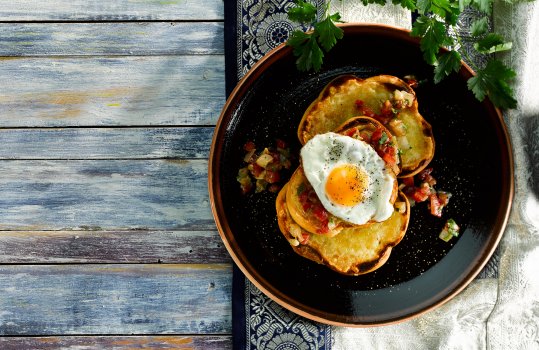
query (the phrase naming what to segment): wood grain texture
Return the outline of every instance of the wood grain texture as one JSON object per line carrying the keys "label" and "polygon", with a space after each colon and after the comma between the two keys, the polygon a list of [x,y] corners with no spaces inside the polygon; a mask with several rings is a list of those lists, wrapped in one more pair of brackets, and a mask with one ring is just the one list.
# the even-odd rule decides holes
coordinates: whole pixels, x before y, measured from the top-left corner
{"label": "wood grain texture", "polygon": [[178,22],[128,22],[114,23],[0,23],[0,36],[2,40],[0,47],[0,56],[45,56],[58,55],[63,56],[72,55],[91,56],[106,55],[186,55],[193,54],[197,55],[224,54],[223,23],[215,22],[196,22],[192,23]]}
{"label": "wood grain texture", "polygon": [[59,129],[55,128],[5,129],[0,129],[0,159],[134,159],[177,158],[194,158],[207,159],[214,129],[210,127],[172,127],[168,128],[156,127],[154,128],[71,128]]}
{"label": "wood grain texture", "polygon": [[5,58],[1,60],[0,80],[10,83],[3,86],[0,98],[0,127],[113,126],[201,125],[215,125],[225,101],[224,57],[220,55],[201,55],[197,56],[95,57],[17,58]]}
{"label": "wood grain texture", "polygon": [[19,0],[15,1],[0,1],[0,21],[68,21],[91,20],[100,21],[155,20],[222,20],[224,16],[223,12],[224,8],[222,0],[119,0],[111,1],[89,0]]}
{"label": "wood grain texture", "polygon": [[131,334],[135,335],[176,333],[185,334],[226,334],[231,332],[231,265],[157,265],[5,265],[0,268],[0,335],[80,335]]}
{"label": "wood grain texture", "polygon": [[144,349],[213,350],[232,350],[232,336],[194,336],[84,336],[48,337],[18,337],[0,338],[0,348],[4,350],[19,350],[23,349],[42,350],[56,350],[60,349],[71,350],[85,349],[100,350],[123,350]]}
{"label": "wood grain texture", "polygon": [[214,230],[215,226],[210,209],[207,186],[207,160],[140,160],[52,161],[3,161],[0,170],[0,186],[2,193],[0,200],[0,230],[64,230],[69,229],[92,230],[128,230],[133,229],[184,230]]}
{"label": "wood grain texture", "polygon": [[230,263],[231,259],[226,250],[217,231],[136,231],[0,231],[0,264],[41,263],[184,263],[191,264]]}

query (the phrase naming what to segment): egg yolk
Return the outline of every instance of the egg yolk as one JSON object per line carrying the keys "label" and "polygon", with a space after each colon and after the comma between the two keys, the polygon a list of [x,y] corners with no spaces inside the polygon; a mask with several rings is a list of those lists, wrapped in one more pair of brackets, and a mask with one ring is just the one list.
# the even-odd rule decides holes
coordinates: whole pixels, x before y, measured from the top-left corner
{"label": "egg yolk", "polygon": [[334,168],[329,175],[325,187],[325,191],[328,197],[333,203],[344,206],[353,206],[359,203],[363,200],[363,195],[368,183],[368,175],[358,167],[350,164],[346,164]]}

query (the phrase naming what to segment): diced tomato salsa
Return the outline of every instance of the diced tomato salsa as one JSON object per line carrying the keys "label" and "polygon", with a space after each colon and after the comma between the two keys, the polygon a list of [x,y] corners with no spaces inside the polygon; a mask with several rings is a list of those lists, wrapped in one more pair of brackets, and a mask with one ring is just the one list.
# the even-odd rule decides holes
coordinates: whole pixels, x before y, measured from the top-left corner
{"label": "diced tomato salsa", "polygon": [[[451,195],[449,192],[441,191],[437,191],[434,186],[437,183],[435,178],[431,174],[433,170],[432,168],[427,168],[415,176],[415,181],[414,177],[410,177],[402,179],[402,190],[403,192],[413,204],[428,201],[428,206],[432,215],[439,217],[441,217],[443,209],[449,202]],[[414,184],[418,182],[418,187]]]}
{"label": "diced tomato salsa", "polygon": [[318,222],[318,232],[316,233],[324,234],[329,232],[329,220],[330,216],[329,212],[325,209],[320,201],[313,188],[309,184],[305,184],[300,188],[298,190],[298,194],[299,200],[305,213],[310,216],[312,220]]}
{"label": "diced tomato salsa", "polygon": [[269,148],[264,148],[261,152],[257,153],[255,143],[251,141],[247,141],[243,146],[243,150],[247,153],[244,158],[245,166],[238,171],[237,180],[240,184],[240,188],[243,194],[250,193],[254,188],[256,192],[261,192],[267,190],[274,193],[279,191],[281,187],[278,183],[281,178],[281,171],[284,169],[290,169],[291,165],[290,154],[290,149],[285,141],[277,139],[275,143],[275,147]]}

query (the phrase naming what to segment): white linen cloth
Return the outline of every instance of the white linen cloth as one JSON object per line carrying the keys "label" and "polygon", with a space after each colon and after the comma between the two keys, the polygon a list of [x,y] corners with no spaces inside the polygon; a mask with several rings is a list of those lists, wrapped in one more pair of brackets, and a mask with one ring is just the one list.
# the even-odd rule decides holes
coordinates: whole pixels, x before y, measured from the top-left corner
{"label": "white linen cloth", "polygon": [[[512,140],[515,162],[515,196],[509,222],[500,244],[500,255],[498,278],[476,279],[459,295],[439,308],[409,321],[393,325],[363,329],[339,327],[333,328],[334,339],[332,349],[490,349],[539,349],[539,1],[510,4],[498,0],[494,10],[494,29],[514,44],[511,52],[498,56],[517,71],[517,79],[512,83],[518,102],[518,109],[505,111],[504,115]],[[362,6],[359,0],[333,1],[332,8],[339,11],[347,22],[372,22],[389,24],[410,28],[409,12],[399,7]]]}

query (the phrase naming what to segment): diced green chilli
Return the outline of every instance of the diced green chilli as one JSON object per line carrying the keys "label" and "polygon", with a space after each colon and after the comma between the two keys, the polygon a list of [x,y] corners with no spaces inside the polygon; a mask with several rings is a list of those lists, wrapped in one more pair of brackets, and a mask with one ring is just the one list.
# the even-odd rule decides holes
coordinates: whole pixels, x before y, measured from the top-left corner
{"label": "diced green chilli", "polygon": [[442,230],[439,235],[439,238],[447,242],[453,238],[454,237],[458,237],[459,233],[459,227],[453,219],[449,219]]}

